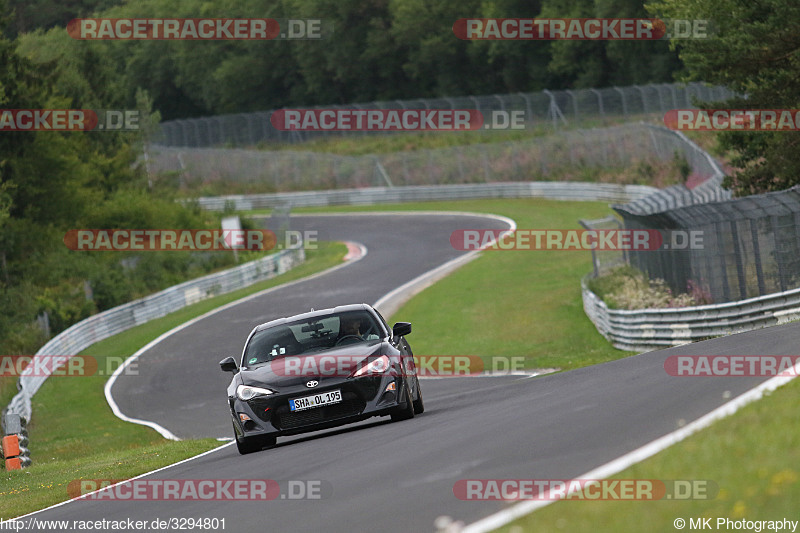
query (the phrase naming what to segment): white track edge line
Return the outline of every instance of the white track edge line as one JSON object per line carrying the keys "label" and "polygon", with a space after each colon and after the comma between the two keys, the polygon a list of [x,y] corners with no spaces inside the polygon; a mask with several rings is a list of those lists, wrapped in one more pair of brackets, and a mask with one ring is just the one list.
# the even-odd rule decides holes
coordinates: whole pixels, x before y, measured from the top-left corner
{"label": "white track edge line", "polygon": [[[161,335],[136,352],[123,363],[112,375],[104,386],[104,394],[109,405],[116,416],[125,421],[150,427],[158,432],[165,438],[176,441],[180,439],[167,429],[154,422],[128,417],[122,413],[112,396],[111,391],[114,382],[124,369],[146,351],[162,340],[188,326],[206,317],[269,292],[320,276],[327,274],[355,263],[367,255],[368,249],[361,243],[354,243],[359,247],[362,253],[359,257],[306,277],[260,291],[229,303],[205,313],[186,322]],[[233,442],[228,442],[205,452],[139,475],[129,479],[84,495],[79,498],[66,500],[45,508],[8,520],[17,520],[71,503],[90,495],[126,482],[144,477],[204,456],[222,449],[233,444]]]}
{"label": "white track edge line", "polygon": [[78,497],[69,499],[50,506],[18,517],[5,520],[7,522],[18,520],[43,512],[66,505],[75,501],[85,499],[92,495],[132,481],[199,458],[217,451],[232,445],[234,442],[228,442],[212,449],[182,460],[159,468],[107,486],[85,494]]}
{"label": "white track edge line", "polygon": [[[484,213],[465,211],[426,211],[422,210],[418,211],[411,210],[407,211],[367,211],[345,212],[321,213],[295,213],[290,215],[290,217],[315,217],[338,216],[379,216],[383,215],[388,216],[412,216],[416,215],[429,216],[449,216],[449,215],[482,217],[506,219],[506,217],[490,213]],[[268,215],[251,215],[254,218]]]}
{"label": "white track edge line", "polygon": [[[362,243],[354,243],[359,247],[362,253],[359,257],[331,268],[291,282],[266,289],[212,310],[192,319],[161,335],[136,352],[119,367],[115,371],[104,386],[104,392],[106,399],[115,415],[122,420],[150,427],[166,438],[172,440],[180,440],[177,436],[162,426],[154,422],[131,418],[123,414],[114,400],[110,390],[116,379],[124,370],[131,363],[148,350],[164,339],[206,317],[267,293],[282,288],[327,274],[356,262],[367,256],[368,250]],[[229,442],[211,450],[152,471],[141,474],[133,478],[88,494],[77,499],[83,499],[87,496],[126,482],[144,477],[204,456],[229,446],[234,442]],[[516,223],[509,218],[491,214],[463,212],[398,212],[393,214],[418,215],[449,215],[447,214],[478,216],[498,219],[508,223],[512,232],[516,227]],[[12,520],[23,518],[71,503],[75,499],[70,499],[46,508],[23,515]],[[443,264],[411,281],[419,280],[434,271],[440,270]],[[467,254],[471,260],[478,251],[472,251]],[[387,299],[395,290],[382,297],[379,301]],[[381,214],[391,214],[391,212],[384,212]],[[458,259],[465,257],[461,255]]]}
{"label": "white track edge line", "polygon": [[118,376],[122,374],[128,366],[139,358],[144,353],[168,337],[210,316],[268,293],[280,289],[324,275],[357,262],[367,255],[368,249],[361,243],[355,243],[362,252],[360,256],[325,270],[297,280],[271,287],[218,307],[179,325],[164,333],[141,348],[123,362],[114,372],[104,386],[104,392],[107,402],[116,416],[124,421],[147,426],[155,430],[165,438],[172,440],[180,440],[177,436],[156,422],[129,417],[123,413],[114,399],[111,390]]}
{"label": "white track edge line", "polygon": [[[479,250],[474,250],[459,256],[422,274],[389,292],[376,301],[372,307],[380,307],[404,291],[408,290],[412,287],[423,284],[427,281],[457,266],[461,266],[475,259],[480,251],[493,245],[496,239],[493,239]],[[452,213],[460,215],[465,215],[483,217],[494,219],[505,223],[509,225],[509,230],[503,230],[503,234],[516,230],[517,226],[514,220],[504,216],[491,214],[464,212],[441,212],[429,214],[445,214]],[[412,293],[410,297],[415,295],[417,293]]]}
{"label": "white track edge line", "polygon": [[[776,376],[747,391],[683,427],[654,440],[643,446],[619,457],[580,476],[575,479],[597,479],[609,477],[664,450],[717,421],[732,415],[745,406],[762,398],[765,392],[770,392],[790,382],[800,371],[800,362],[793,367],[793,375],[785,376]],[[465,526],[459,533],[484,533],[501,527],[516,519],[557,501],[551,500],[524,501]]]}

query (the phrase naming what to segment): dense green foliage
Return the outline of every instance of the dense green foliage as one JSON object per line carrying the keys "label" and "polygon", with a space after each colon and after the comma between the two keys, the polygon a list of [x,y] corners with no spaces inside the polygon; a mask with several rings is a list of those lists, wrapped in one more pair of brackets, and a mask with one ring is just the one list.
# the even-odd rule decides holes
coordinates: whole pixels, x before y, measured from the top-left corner
{"label": "dense green foliage", "polygon": [[[78,0],[67,2],[10,0],[0,42],[0,107],[7,108],[139,109],[145,128],[139,133],[4,132],[0,140],[0,303],[6,310],[0,318],[0,348],[6,353],[32,350],[43,340],[34,318],[46,310],[54,332],[88,315],[180,280],[228,264],[231,257],[145,254],[139,257],[71,252],[60,242],[65,230],[83,227],[204,227],[217,224],[215,217],[190,206],[176,205],[168,190],[152,190],[140,163],[143,141],[157,120],[271,109],[291,105],[337,104],[387,99],[469,95],[666,82],[684,74],[679,52],[690,69],[687,75],[729,85],[750,95],[749,103],[770,107],[794,107],[795,92],[790,90],[796,37],[780,29],[785,21],[796,20],[798,9],[770,0],[768,10],[736,0],[725,0],[726,10],[710,0],[663,0],[652,7],[663,17],[714,18],[723,30],[721,37],[701,42],[686,42],[672,51],[667,41],[463,41],[454,36],[452,24],[461,17],[650,17],[641,0],[495,0],[491,2],[472,0],[275,0],[167,1]],[[86,16],[155,18],[206,17],[320,18],[334,29],[326,40],[286,41],[84,41],[72,39],[64,28],[69,19]],[[765,186],[779,188],[791,182],[797,153],[789,151],[794,134],[731,134],[725,137],[746,171],[735,178],[743,191]]]}
{"label": "dense green foliage", "polygon": [[[77,92],[96,92],[131,107],[138,87],[146,90],[165,120],[178,118],[271,109],[291,105],[340,104],[378,100],[486,94],[672,81],[681,64],[666,41],[648,42],[616,41],[465,41],[454,37],[453,22],[462,17],[647,17],[642,0],[498,0],[491,2],[472,0],[241,0],[168,2],[164,0],[142,0],[109,7],[101,0],[87,0],[74,6],[74,16],[85,16],[94,10],[103,17],[250,17],[322,19],[333,26],[333,35],[323,40],[287,41],[73,41],[63,29],[65,16],[55,17],[20,39],[20,51],[37,61],[58,59],[58,69],[84,65],[86,77],[70,76],[68,89]],[[19,28],[31,29],[25,21],[17,21]]]}
{"label": "dense green foliage", "polygon": [[[681,64],[666,42],[632,43],[628,42],[462,41],[452,33],[453,22],[461,17],[614,16],[646,16],[641,0],[541,0],[454,1],[390,0],[224,0],[218,2],[151,0],[76,0],[68,2],[8,0],[0,41],[0,106],[5,108],[139,109],[143,128],[141,132],[4,132],[0,138],[0,242],[0,346],[2,353],[31,352],[46,339],[34,318],[47,312],[52,334],[93,313],[231,262],[230,256],[149,253],[130,257],[118,252],[93,253],[69,251],[61,241],[66,230],[77,228],[198,228],[218,224],[213,215],[174,202],[169,190],[153,189],[140,162],[143,142],[158,120],[269,109],[290,105],[336,104],[385,99],[464,95],[669,81]],[[334,33],[323,41],[84,41],[71,38],[64,28],[71,19],[96,16],[111,18],[247,17],[323,19]]]}
{"label": "dense green foliage", "polygon": [[[148,253],[135,258],[119,252],[77,252],[68,250],[62,241],[66,230],[81,228],[199,228],[219,225],[217,216],[175,203],[168,195],[150,193],[146,176],[137,161],[144,135],[158,115],[150,116],[150,100],[144,91],[132,91],[133,104],[142,112],[144,127],[140,133],[25,131],[0,133],[0,309],[0,354],[33,353],[47,338],[34,319],[47,313],[51,333],[55,333],[99,310],[103,310],[233,262],[229,255],[192,256],[178,253]],[[109,108],[122,105],[126,98],[119,93],[120,86],[98,74],[105,70],[104,58],[55,31],[42,36],[41,54],[34,61],[16,51],[16,42],[0,37],[0,62],[6,67],[0,71],[0,109]]]}
{"label": "dense green foliage", "polygon": [[[675,41],[689,74],[687,78],[726,85],[747,98],[735,98],[725,102],[707,104],[705,108],[762,109],[800,109],[800,95],[795,84],[800,76],[800,33],[796,30],[800,22],[800,4],[791,0],[767,0],[756,2],[748,0],[658,0],[647,6],[657,16],[680,19],[706,19],[712,21],[715,32],[712,38]],[[800,137],[800,132],[729,132],[719,134],[721,148],[733,154],[732,162],[738,171],[728,179],[727,185],[740,195],[785,189],[800,183],[800,152],[797,148]]]}

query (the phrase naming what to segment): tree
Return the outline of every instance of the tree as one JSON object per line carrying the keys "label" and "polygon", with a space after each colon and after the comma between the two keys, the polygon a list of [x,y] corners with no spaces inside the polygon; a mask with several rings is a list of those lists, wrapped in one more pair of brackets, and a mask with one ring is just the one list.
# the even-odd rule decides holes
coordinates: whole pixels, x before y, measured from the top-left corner
{"label": "tree", "polygon": [[[800,104],[797,82],[800,77],[800,34],[796,31],[800,22],[800,4],[792,0],[763,0],[756,2],[745,0],[660,0],[648,5],[648,9],[656,16],[673,19],[705,19],[713,22],[711,38],[672,41],[688,71],[686,80],[699,80],[725,85],[741,95],[727,101],[704,104],[703,108],[764,109],[797,109]],[[724,182],[737,196],[784,189],[800,183],[800,132],[722,132],[718,137],[721,148],[734,154],[732,161],[737,171]]]}
{"label": "tree", "polygon": [[[552,42],[550,51],[551,57],[548,68],[557,78],[558,87],[587,88],[667,82],[672,81],[674,72],[680,70],[681,65],[676,53],[670,50],[667,41],[644,41],[622,40],[596,41],[561,40]],[[541,18],[649,18],[641,0],[544,0]]]}

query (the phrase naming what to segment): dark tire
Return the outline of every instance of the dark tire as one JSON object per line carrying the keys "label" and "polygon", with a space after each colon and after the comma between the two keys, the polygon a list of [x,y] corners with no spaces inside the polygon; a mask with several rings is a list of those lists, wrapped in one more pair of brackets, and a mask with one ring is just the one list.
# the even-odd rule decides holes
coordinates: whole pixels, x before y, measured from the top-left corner
{"label": "dark tire", "polygon": [[259,451],[266,447],[271,447],[276,445],[277,439],[276,437],[248,437],[240,439],[235,434],[235,439],[238,451],[241,455],[245,455]]}
{"label": "dark tire", "polygon": [[403,407],[398,407],[398,410],[390,415],[393,422],[401,421],[411,419],[415,416],[415,412],[414,408],[413,399],[410,392],[410,389],[407,384],[405,385],[406,405]]}
{"label": "dark tire", "polygon": [[238,452],[242,455],[253,453],[261,450],[262,448],[261,444],[258,439],[252,438],[246,438],[240,439],[237,437],[235,438]]}
{"label": "dark tire", "polygon": [[417,376],[416,378],[417,399],[413,401],[413,410],[415,415],[422,414],[424,411],[424,404],[420,385],[419,384],[419,380]]}

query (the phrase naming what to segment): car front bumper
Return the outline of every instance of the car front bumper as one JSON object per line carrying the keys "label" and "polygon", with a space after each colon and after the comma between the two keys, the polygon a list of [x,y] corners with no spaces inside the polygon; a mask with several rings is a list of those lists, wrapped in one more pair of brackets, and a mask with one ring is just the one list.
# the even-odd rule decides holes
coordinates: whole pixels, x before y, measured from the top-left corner
{"label": "car front bumper", "polygon": [[[371,417],[388,415],[399,407],[405,406],[405,391],[406,383],[404,377],[388,375],[370,376],[337,380],[326,380],[317,388],[310,389],[300,385],[282,390],[277,394],[244,401],[237,398],[228,398],[235,431],[238,438],[260,436],[288,436],[333,427],[366,419]],[[337,390],[342,392],[342,401],[336,403],[293,412],[289,409],[289,400],[311,395]],[[242,422],[239,413],[247,415],[251,420]]]}

